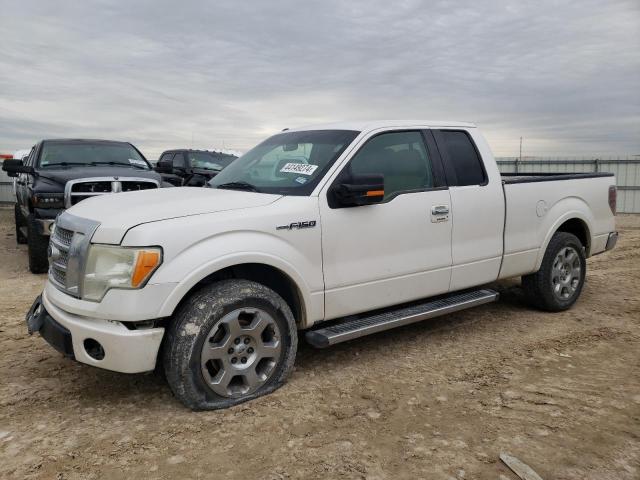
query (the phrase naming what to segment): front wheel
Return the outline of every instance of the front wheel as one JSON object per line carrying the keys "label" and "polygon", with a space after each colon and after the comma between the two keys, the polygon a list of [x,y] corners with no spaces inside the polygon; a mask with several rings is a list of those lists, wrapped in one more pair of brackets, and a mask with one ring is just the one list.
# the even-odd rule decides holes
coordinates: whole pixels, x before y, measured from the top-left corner
{"label": "front wheel", "polygon": [[49,237],[39,234],[38,231],[39,231],[37,221],[32,215],[29,215],[27,219],[27,236],[28,252],[29,268],[31,272],[35,274],[46,273],[48,270],[48,252]]}
{"label": "front wheel", "polygon": [[15,228],[16,240],[18,244],[27,244],[27,238],[21,229],[26,226],[26,223],[20,209],[19,205],[15,203],[14,208],[14,214]]}
{"label": "front wheel", "polygon": [[586,259],[583,245],[575,235],[564,232],[556,232],[549,243],[540,268],[538,272],[522,277],[522,285],[526,296],[530,304],[538,308],[549,311],[561,311],[570,308],[577,300],[580,295],[585,282],[586,268]]}
{"label": "front wheel", "polygon": [[175,396],[187,407],[196,410],[209,410],[229,407],[272,392],[283,384],[293,368],[297,346],[297,330],[291,309],[281,297],[269,288],[255,282],[244,280],[225,280],[202,288],[184,303],[173,317],[163,349],[163,362],[167,380]]}

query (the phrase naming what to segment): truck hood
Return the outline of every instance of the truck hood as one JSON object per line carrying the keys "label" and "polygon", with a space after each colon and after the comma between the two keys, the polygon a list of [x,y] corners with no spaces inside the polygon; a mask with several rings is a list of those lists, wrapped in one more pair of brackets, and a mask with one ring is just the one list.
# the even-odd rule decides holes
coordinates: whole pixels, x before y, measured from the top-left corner
{"label": "truck hood", "polygon": [[278,200],[280,195],[258,193],[242,191],[192,187],[182,187],[180,188],[164,188],[152,190],[129,192],[94,197],[78,203],[63,213],[93,220],[100,224],[92,239],[93,243],[119,244],[127,231],[137,225],[174,218],[233,210],[252,208],[268,205]]}
{"label": "truck hood", "polygon": [[81,166],[77,167],[42,169],[38,170],[39,178],[39,191],[52,193],[63,192],[67,181],[83,178],[108,177],[119,177],[123,179],[130,177],[145,178],[161,181],[160,175],[156,172],[152,170],[145,170],[127,167],[109,166],[101,167],[103,166]]}

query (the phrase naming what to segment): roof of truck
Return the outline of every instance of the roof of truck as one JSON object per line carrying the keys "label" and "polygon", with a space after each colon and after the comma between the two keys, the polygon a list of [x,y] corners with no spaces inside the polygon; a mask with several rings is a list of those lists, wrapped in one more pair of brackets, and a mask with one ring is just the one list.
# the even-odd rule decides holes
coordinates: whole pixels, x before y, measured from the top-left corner
{"label": "roof of truck", "polygon": [[54,138],[50,139],[43,139],[42,142],[51,143],[111,143],[126,144],[130,144],[130,142],[124,141],[115,140],[95,139],[68,138]]}
{"label": "roof of truck", "polygon": [[439,120],[417,120],[386,120],[364,121],[347,121],[334,123],[311,125],[296,128],[286,129],[291,131],[310,130],[343,130],[366,131],[374,130],[382,128],[412,127],[433,127],[438,128],[447,127],[470,128],[476,128],[475,124],[470,122]]}

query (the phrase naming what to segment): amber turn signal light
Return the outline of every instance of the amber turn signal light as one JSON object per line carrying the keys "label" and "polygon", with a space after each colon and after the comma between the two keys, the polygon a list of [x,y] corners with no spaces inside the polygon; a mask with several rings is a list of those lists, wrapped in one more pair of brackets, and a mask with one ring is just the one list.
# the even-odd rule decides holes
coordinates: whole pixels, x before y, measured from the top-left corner
{"label": "amber turn signal light", "polygon": [[159,264],[160,262],[160,253],[156,251],[143,251],[139,251],[131,280],[132,287],[137,287],[144,282]]}
{"label": "amber turn signal light", "polygon": [[373,190],[371,191],[367,191],[366,194],[367,197],[371,197],[384,196],[384,190]]}

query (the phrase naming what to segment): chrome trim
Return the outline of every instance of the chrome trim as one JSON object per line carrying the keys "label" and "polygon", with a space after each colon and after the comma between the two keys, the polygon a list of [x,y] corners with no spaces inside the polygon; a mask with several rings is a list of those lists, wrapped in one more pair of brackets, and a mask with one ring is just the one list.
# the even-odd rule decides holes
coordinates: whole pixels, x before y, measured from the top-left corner
{"label": "chrome trim", "polygon": [[[129,177],[113,176],[111,177],[90,177],[77,179],[68,181],[65,186],[64,197],[65,208],[70,208],[72,204],[71,200],[73,196],[94,196],[122,192],[122,182],[126,182],[130,181],[135,182],[143,182],[155,184],[156,188],[160,188],[160,181],[151,178],[137,177]],[[72,192],[72,187],[77,184],[86,183],[91,183],[94,182],[109,182],[111,185],[111,192]]]}
{"label": "chrome trim", "polygon": [[[67,212],[63,212],[56,220],[56,230],[60,231],[65,230],[73,232],[70,244],[66,245],[57,238],[55,229],[50,241],[50,265],[48,278],[55,287],[65,293],[78,298],[82,298],[82,282],[91,238],[99,226],[99,222],[75,216]],[[64,266],[59,263],[59,254],[51,256],[53,248],[67,255],[67,262]],[[53,269],[64,272],[64,284],[57,281]]]}
{"label": "chrome trim", "polygon": [[448,205],[436,205],[432,207],[432,214],[435,215],[444,215],[449,213],[449,209]]}
{"label": "chrome trim", "polygon": [[51,219],[37,219],[38,228],[39,230],[38,234],[45,236],[49,236],[51,231],[52,226],[55,220]]}
{"label": "chrome trim", "polygon": [[361,318],[346,320],[327,327],[307,331],[305,336],[307,341],[316,348],[323,348],[374,333],[383,331],[473,307],[496,301],[500,298],[498,292],[488,289],[481,289],[476,291],[457,293],[441,299],[428,301],[422,304]]}

